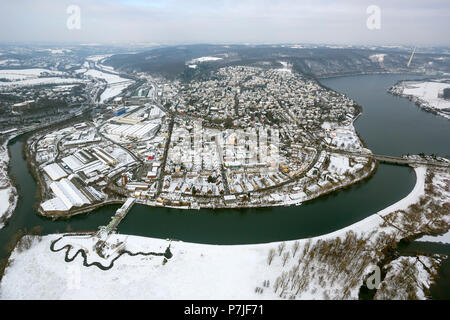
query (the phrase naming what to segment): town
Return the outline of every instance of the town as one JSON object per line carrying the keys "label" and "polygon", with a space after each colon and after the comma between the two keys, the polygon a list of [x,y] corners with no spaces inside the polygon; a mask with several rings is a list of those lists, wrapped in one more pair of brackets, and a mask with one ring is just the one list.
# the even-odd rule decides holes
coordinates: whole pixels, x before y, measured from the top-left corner
{"label": "town", "polygon": [[356,133],[352,123],[360,112],[358,106],[349,98],[321,87],[318,83],[292,72],[287,63],[281,63],[282,68],[252,67],[225,67],[211,73],[208,79],[187,84],[141,75],[143,85],[128,97],[120,96],[110,100],[103,111],[95,114],[92,119],[36,134],[28,141],[28,148],[41,188],[41,201],[39,213],[57,217],[82,213],[108,203],[122,203],[131,197],[141,204],[189,209],[212,208],[235,208],[298,205],[306,201],[354,183],[370,175],[376,164]]}

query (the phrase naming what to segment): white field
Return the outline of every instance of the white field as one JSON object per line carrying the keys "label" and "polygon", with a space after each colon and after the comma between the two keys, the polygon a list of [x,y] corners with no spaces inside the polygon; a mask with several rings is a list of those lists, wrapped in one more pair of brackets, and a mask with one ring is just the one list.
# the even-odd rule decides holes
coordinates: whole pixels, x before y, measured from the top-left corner
{"label": "white field", "polygon": [[[62,78],[61,76],[67,75],[66,73],[58,71],[54,71],[46,69],[36,68],[31,69],[10,69],[0,70],[0,78],[8,79],[11,82],[0,82],[0,87],[18,87],[29,86],[44,85],[63,84],[82,83],[83,81],[79,79],[69,78]],[[45,75],[50,77],[45,77],[39,78],[45,74]]]}
{"label": "white field", "polygon": [[369,55],[369,59],[374,62],[383,63],[384,61],[384,57],[385,59],[386,54],[375,54],[370,56]]}
{"label": "white field", "polygon": [[74,71],[75,74],[80,74],[84,73],[89,69],[83,68],[81,68]]}
{"label": "white field", "polygon": [[48,51],[52,54],[62,54],[72,52],[72,50],[68,49],[45,49]]}
{"label": "white field", "polygon": [[86,76],[90,76],[96,78],[105,80],[109,84],[105,90],[102,94],[100,98],[101,103],[109,99],[118,95],[125,89],[135,81],[126,79],[114,74],[107,73],[103,72],[93,69],[89,69],[88,71],[83,74]]}
{"label": "white field", "polygon": [[349,158],[342,155],[330,155],[330,163],[329,167],[338,173],[341,174],[349,170]]}
{"label": "white field", "polygon": [[104,55],[96,55],[87,57],[86,60],[91,61],[98,62],[111,56],[113,55],[111,54],[106,54]]}
{"label": "white field", "polygon": [[204,56],[206,57],[202,57],[191,60],[190,63],[199,63],[209,61],[215,61],[222,60],[222,58],[218,57]]}
{"label": "white field", "polygon": [[123,83],[119,85],[115,85],[114,87],[108,87],[102,94],[100,100],[101,103],[107,100],[116,96],[120,95],[122,91],[126,89],[127,87],[131,85],[131,82],[126,82],[128,83]]}
{"label": "white field", "polygon": [[[48,235],[41,242],[35,241],[29,250],[20,252],[16,249],[11,255],[12,263],[7,269],[0,285],[0,299],[280,299],[271,288],[266,288],[262,294],[255,293],[256,286],[262,287],[263,281],[270,280],[271,286],[282,270],[290,270],[296,259],[292,259],[284,268],[278,255],[268,267],[267,256],[270,249],[275,248],[280,243],[271,243],[252,245],[208,245],[180,242],[171,242],[165,240],[133,236],[111,235],[108,242],[126,241],[126,250],[133,252],[163,252],[170,243],[173,257],[163,266],[163,257],[130,256],[125,254],[115,261],[114,267],[107,271],[103,271],[94,266],[84,268],[81,255],[69,264],[64,261],[65,250],[55,253],[49,250],[50,243],[61,235]],[[357,223],[332,233],[310,239],[299,240],[301,250],[309,240],[314,244],[320,239],[342,238],[348,230],[352,230],[359,235],[382,231],[398,236],[397,230],[392,227],[381,228],[382,216],[394,211],[407,208],[410,204],[415,203],[424,192],[425,168],[415,168],[417,179],[414,188],[408,196],[387,208]],[[80,247],[88,251],[88,262],[97,261],[106,266],[112,259],[101,259],[92,248],[94,242],[92,238],[85,236],[71,236],[63,238],[56,246],[57,250],[69,242],[73,247],[70,252],[71,258]],[[301,294],[299,299],[322,299],[324,291],[317,283]],[[338,293],[342,288],[342,283],[337,283],[327,289]],[[350,297],[356,299],[359,287],[350,291]],[[291,246],[295,241],[287,241],[287,247]],[[367,275],[372,270],[364,270]]]}
{"label": "white field", "polygon": [[122,82],[130,80],[122,78],[121,77],[116,75],[103,72],[93,69],[91,69],[86,72],[85,73],[86,76],[90,76],[96,78],[105,80],[108,84],[113,84]]}
{"label": "white field", "polygon": [[0,87],[10,87],[15,86],[19,87],[26,86],[49,85],[62,84],[70,84],[83,83],[84,81],[79,79],[71,78],[45,77],[47,78],[39,78],[23,80],[16,81],[10,82],[0,82]]}
{"label": "white field", "polygon": [[291,73],[292,71],[290,67],[287,62],[279,61],[283,66],[283,68],[275,69],[278,71],[283,72],[287,72]]}
{"label": "white field", "polygon": [[450,88],[450,83],[428,82],[410,83],[408,82],[407,86],[403,90],[403,94],[413,96],[418,98],[424,101],[429,104],[429,106],[437,109],[441,109],[450,108],[450,101],[438,98],[438,93],[441,92],[445,88]]}
{"label": "white field", "polygon": [[3,78],[14,81],[39,78],[37,77],[41,76],[43,73],[47,73],[51,75],[64,75],[64,73],[59,71],[54,71],[46,69],[36,68],[33,69],[10,69],[0,70],[0,78]]}

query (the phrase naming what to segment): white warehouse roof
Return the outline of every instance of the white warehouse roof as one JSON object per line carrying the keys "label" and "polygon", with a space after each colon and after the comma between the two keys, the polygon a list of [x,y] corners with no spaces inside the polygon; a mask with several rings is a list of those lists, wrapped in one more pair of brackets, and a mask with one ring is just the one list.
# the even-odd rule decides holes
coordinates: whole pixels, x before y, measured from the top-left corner
{"label": "white warehouse roof", "polygon": [[43,169],[52,180],[55,181],[59,180],[68,176],[68,174],[62,169],[60,165],[56,163],[52,163],[52,164],[45,166]]}
{"label": "white warehouse roof", "polygon": [[60,198],[56,197],[55,198],[48,200],[42,203],[41,206],[44,211],[65,211],[69,209]]}
{"label": "white warehouse roof", "polygon": [[76,171],[77,170],[83,166],[83,163],[77,158],[73,155],[71,155],[62,159],[62,163],[63,161],[72,171]]}
{"label": "white warehouse roof", "polygon": [[91,203],[83,194],[80,190],[76,188],[72,182],[66,178],[65,178],[58,182],[54,182],[49,186],[56,195],[64,204],[68,209],[72,208],[74,206],[80,206]]}

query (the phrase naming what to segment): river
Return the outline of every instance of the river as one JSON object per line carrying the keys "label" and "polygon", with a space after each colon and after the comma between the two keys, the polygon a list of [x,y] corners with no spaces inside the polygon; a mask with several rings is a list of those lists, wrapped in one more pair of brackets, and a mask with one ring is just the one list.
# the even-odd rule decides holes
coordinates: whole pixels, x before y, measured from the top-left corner
{"label": "river", "polygon": [[[261,208],[257,209],[185,210],[162,208],[152,208],[136,204],[119,226],[119,233],[161,238],[169,238],[192,242],[214,244],[247,244],[298,239],[320,235],[335,231],[365,218],[403,198],[411,191],[415,183],[415,171],[407,167],[381,164],[372,178],[345,189],[295,207]],[[365,75],[360,76],[333,78],[320,80],[325,86],[346,94],[364,108],[363,114],[355,123],[356,128],[370,149],[379,154],[397,155],[422,152],[430,154],[450,155],[450,147],[448,140],[450,130],[449,121],[424,111],[406,99],[390,95],[385,91],[398,80],[414,77],[405,75]],[[11,140],[9,147],[11,155],[10,170],[15,179],[20,196],[17,208],[7,224],[0,232],[0,258],[8,257],[9,253],[5,245],[18,230],[29,229],[41,225],[44,234],[72,231],[96,230],[100,225],[106,225],[118,206],[103,207],[88,214],[74,217],[69,220],[54,221],[39,216],[33,208],[36,202],[37,186],[27,167],[22,151],[26,136]]]}

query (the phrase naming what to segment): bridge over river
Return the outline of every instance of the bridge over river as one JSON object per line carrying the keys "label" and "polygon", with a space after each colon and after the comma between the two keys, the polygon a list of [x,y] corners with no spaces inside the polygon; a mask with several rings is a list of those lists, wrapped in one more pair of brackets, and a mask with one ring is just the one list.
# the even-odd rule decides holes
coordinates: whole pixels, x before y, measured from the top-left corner
{"label": "bridge over river", "polygon": [[373,159],[377,160],[381,162],[401,165],[422,166],[429,166],[445,168],[450,168],[450,162],[446,161],[419,159],[408,157],[400,157],[385,155],[379,155],[367,152],[352,152],[348,151],[340,150],[327,149],[326,151],[330,153],[342,154],[345,155],[359,157],[364,157]]}
{"label": "bridge over river", "polygon": [[101,231],[107,232],[105,233],[109,235],[112,231],[116,230],[119,224],[125,217],[132,207],[136,201],[136,199],[134,198],[128,198],[124,204],[123,203],[122,207],[117,210],[115,215],[112,217],[110,222],[107,226],[103,226],[99,228],[101,233]]}

